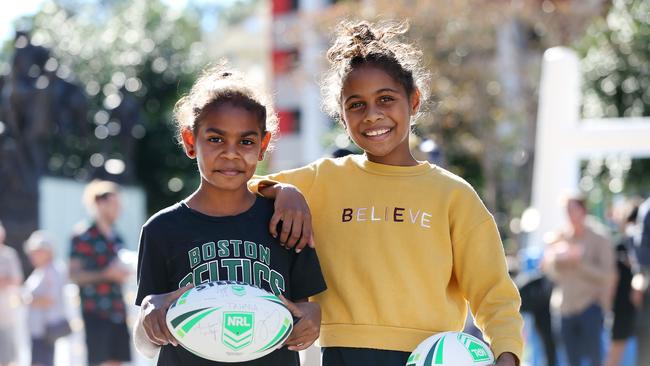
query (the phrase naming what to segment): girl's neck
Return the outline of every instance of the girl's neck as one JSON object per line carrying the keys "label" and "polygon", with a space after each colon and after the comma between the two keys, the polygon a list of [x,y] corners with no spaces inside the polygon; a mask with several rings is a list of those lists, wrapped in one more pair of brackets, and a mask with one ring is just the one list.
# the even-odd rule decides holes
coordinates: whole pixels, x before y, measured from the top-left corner
{"label": "girl's neck", "polygon": [[412,155],[409,150],[409,152],[405,154],[395,154],[384,156],[375,156],[371,155],[366,152],[365,155],[368,160],[374,163],[395,166],[415,166],[419,164],[419,163]]}
{"label": "girl's neck", "polygon": [[245,187],[242,189],[234,191],[227,191],[215,190],[208,185],[202,183],[200,187],[185,200],[186,204],[192,209],[204,214],[211,216],[233,216],[244,212],[250,209],[255,202],[256,196]]}

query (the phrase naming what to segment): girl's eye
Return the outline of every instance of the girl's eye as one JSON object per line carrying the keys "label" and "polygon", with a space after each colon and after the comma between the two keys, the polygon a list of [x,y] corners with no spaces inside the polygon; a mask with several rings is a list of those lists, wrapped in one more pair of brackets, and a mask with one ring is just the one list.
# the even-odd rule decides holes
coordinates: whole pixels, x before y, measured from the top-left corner
{"label": "girl's eye", "polygon": [[348,109],[357,109],[362,107],[363,105],[363,103],[361,102],[354,102],[348,105]]}
{"label": "girl's eye", "polygon": [[246,139],[244,140],[242,140],[241,143],[243,145],[254,145],[255,143],[255,141]]}
{"label": "girl's eye", "polygon": [[213,142],[218,143],[223,141],[223,138],[219,137],[208,137],[208,141],[211,142]]}
{"label": "girl's eye", "polygon": [[390,96],[382,96],[379,98],[380,102],[385,103],[386,103],[390,102],[394,100],[394,98]]}

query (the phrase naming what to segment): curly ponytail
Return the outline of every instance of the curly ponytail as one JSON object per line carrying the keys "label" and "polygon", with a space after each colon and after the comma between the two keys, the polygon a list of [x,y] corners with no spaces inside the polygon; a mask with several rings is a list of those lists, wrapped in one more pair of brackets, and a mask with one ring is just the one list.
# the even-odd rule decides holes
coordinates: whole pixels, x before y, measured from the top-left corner
{"label": "curly ponytail", "polygon": [[408,96],[418,89],[422,100],[426,100],[428,93],[428,75],[421,65],[422,52],[411,44],[402,42],[398,39],[408,31],[409,26],[407,22],[385,22],[374,24],[367,21],[341,21],[336,28],[336,37],[332,45],[327,52],[327,56],[330,66],[323,79],[321,86],[323,97],[323,109],[332,117],[340,119],[340,97],[343,83],[348,74],[353,70],[363,65],[370,65],[380,68],[392,77],[404,87]]}

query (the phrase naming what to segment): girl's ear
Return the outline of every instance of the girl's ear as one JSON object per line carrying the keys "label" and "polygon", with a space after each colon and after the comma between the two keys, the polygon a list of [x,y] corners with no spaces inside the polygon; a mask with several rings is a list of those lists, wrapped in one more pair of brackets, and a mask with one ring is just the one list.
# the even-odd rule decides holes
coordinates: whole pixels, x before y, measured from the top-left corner
{"label": "girl's ear", "polygon": [[193,132],[188,128],[186,127],[181,130],[181,135],[184,149],[187,156],[192,159],[196,158],[195,142],[195,138]]}
{"label": "girl's ear", "polygon": [[410,100],[411,111],[411,115],[416,115],[419,111],[419,109],[421,105],[421,94],[418,88],[415,88],[415,89],[411,95]]}
{"label": "girl's ear", "polygon": [[270,132],[265,132],[264,137],[263,136],[261,147],[258,158],[259,161],[263,161],[265,153],[269,146],[272,135]]}

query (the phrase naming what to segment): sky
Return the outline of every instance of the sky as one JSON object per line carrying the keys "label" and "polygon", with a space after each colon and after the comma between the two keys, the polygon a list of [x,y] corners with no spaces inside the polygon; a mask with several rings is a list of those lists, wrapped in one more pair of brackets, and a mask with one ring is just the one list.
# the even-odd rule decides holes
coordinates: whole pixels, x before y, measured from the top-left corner
{"label": "sky", "polygon": [[14,31],[13,21],[21,16],[34,14],[39,10],[44,0],[22,0],[18,1],[6,2],[0,6],[0,42],[13,37]]}

